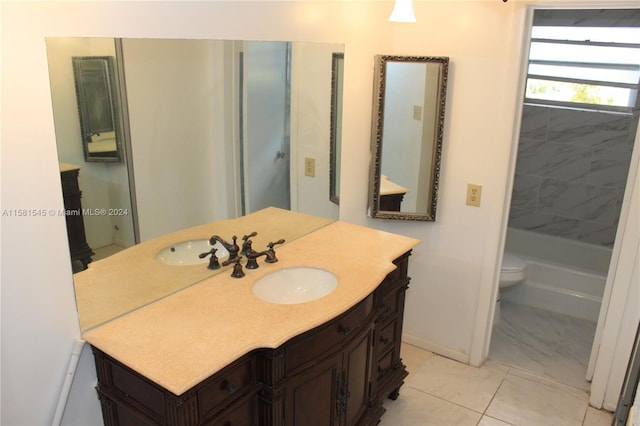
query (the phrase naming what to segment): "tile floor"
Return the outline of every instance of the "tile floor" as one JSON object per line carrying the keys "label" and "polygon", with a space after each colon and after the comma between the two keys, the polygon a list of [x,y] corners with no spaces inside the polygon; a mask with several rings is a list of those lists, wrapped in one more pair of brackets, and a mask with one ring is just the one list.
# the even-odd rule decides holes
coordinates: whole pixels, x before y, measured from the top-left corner
{"label": "tile floor", "polygon": [[[387,411],[382,418],[380,426],[410,426],[445,425],[460,426],[468,425],[489,426],[510,425],[533,426],[551,425],[556,426],[574,425],[607,426],[612,424],[613,413],[597,410],[588,405],[588,395],[583,377],[586,370],[585,347],[590,350],[593,328],[587,323],[527,307],[502,305],[503,319],[494,331],[490,359],[479,369],[403,343],[402,356],[410,374],[396,401],[387,400],[385,407]],[[535,345],[535,339],[541,340],[545,345]],[[590,354],[586,350],[586,361]]]}
{"label": "tile floor", "polygon": [[91,257],[94,261],[103,259],[112,255],[124,249],[123,247],[116,245],[110,245],[105,247],[97,248],[93,249],[95,255]]}
{"label": "tile floor", "polygon": [[589,385],[585,378],[596,326],[595,322],[583,320],[528,306],[506,302],[502,302],[502,319],[494,328],[489,358],[500,363],[536,374],[564,384],[588,391]]}

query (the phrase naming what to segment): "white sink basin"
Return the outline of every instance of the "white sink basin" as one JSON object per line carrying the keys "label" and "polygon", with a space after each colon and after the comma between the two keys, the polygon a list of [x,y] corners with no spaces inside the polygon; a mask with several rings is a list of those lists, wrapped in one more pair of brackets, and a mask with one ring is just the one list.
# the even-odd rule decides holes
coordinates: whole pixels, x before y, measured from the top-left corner
{"label": "white sink basin", "polygon": [[186,265],[207,264],[209,261],[209,256],[202,259],[198,257],[202,253],[209,252],[214,246],[217,250],[216,255],[220,260],[228,257],[229,253],[218,241],[212,247],[209,243],[209,239],[202,239],[177,243],[167,247],[158,253],[156,259],[160,262],[169,265]]}
{"label": "white sink basin", "polygon": [[330,272],[322,269],[310,267],[295,267],[293,268],[282,269],[269,274],[257,280],[253,286],[252,291],[255,296],[264,301],[277,304],[296,304],[315,300],[327,295],[333,291],[337,286],[338,282],[336,276]]}

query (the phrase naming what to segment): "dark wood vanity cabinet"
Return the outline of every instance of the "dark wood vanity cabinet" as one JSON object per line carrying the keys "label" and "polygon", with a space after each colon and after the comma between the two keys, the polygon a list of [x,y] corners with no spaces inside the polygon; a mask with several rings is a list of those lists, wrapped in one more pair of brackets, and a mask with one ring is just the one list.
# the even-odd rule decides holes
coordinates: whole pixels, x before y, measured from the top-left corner
{"label": "dark wood vanity cabinet", "polygon": [[70,254],[72,262],[80,262],[82,266],[78,269],[86,269],[88,264],[92,261],[93,252],[87,243],[83,218],[81,201],[82,193],[79,187],[78,181],[79,169],[73,169],[61,171],[61,178],[64,206],[66,212],[65,216],[68,238]]}
{"label": "dark wood vanity cabinet", "polygon": [[387,397],[396,399],[407,373],[400,357],[400,351],[405,292],[409,282],[407,271],[409,252],[395,260],[397,268],[389,274],[376,290],[345,313],[330,321],[290,340],[277,349],[259,349],[245,355],[182,395],[175,395],[143,377],[97,349],[93,348],[98,376],[97,389],[101,403],[105,425],[242,425],[260,425],[296,426],[329,425],[344,426],[377,424],[384,411],[382,404]]}
{"label": "dark wood vanity cabinet", "polygon": [[405,193],[399,193],[401,194],[380,195],[379,204],[380,202],[379,211],[401,211],[401,204],[403,200]]}

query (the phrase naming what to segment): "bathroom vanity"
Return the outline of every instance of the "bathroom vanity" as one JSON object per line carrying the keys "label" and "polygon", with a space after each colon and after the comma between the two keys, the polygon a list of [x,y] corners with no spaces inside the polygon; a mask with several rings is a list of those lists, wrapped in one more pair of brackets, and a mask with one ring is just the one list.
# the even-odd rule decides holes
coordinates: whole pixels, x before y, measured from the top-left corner
{"label": "bathroom vanity", "polygon": [[94,253],[87,242],[82,212],[83,212],[81,201],[82,194],[78,182],[78,178],[80,166],[64,163],[59,163],[64,204],[64,207],[67,212],[65,216],[71,260],[78,261],[82,264],[82,268],[86,268],[91,261]]}
{"label": "bathroom vanity", "polygon": [[[263,264],[240,279],[231,277],[228,269],[215,276],[86,332],[83,337],[92,345],[98,378],[98,389],[105,425],[163,424],[170,425],[293,425],[333,424],[337,425],[376,424],[384,412],[383,400],[396,397],[407,373],[400,357],[400,348],[409,255],[417,240],[340,222],[334,222],[279,248],[277,264]],[[279,270],[302,265],[325,269],[339,280],[335,290],[313,301],[291,304],[268,303],[255,296],[251,289],[260,278]]]}

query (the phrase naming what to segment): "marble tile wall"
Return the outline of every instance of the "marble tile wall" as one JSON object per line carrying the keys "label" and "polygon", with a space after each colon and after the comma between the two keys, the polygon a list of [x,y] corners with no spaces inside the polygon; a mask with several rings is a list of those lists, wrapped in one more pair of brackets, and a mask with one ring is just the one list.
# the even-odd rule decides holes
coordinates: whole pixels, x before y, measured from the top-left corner
{"label": "marble tile wall", "polygon": [[525,105],[523,115],[509,221],[511,227],[578,240],[589,243],[611,247],[614,241],[638,122],[638,114],[629,115]]}

